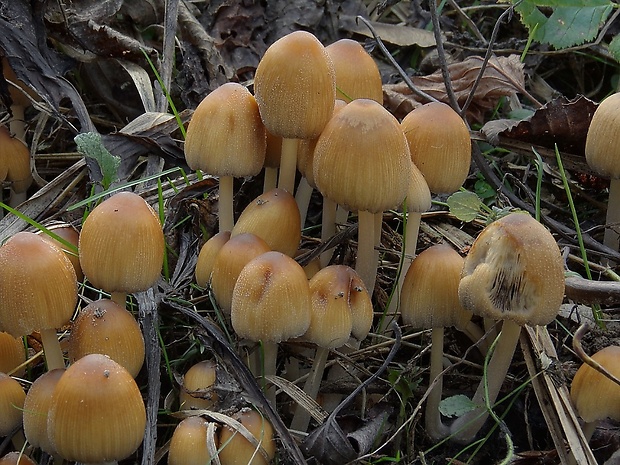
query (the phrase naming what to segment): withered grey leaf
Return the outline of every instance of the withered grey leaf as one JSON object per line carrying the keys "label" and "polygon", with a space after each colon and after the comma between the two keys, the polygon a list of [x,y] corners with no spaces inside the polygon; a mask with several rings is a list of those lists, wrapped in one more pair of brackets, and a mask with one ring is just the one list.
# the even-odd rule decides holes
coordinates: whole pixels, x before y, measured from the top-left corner
{"label": "withered grey leaf", "polygon": [[[433,32],[424,29],[416,28],[410,26],[398,25],[374,21],[369,21],[372,25],[378,35],[384,43],[400,46],[411,46],[416,45],[423,48],[434,47],[436,43]],[[374,37],[369,29],[362,23],[356,20],[355,16],[341,15],[339,18],[341,29],[370,38]]]}
{"label": "withered grey leaf", "polygon": [[398,351],[401,341],[401,330],[397,323],[393,322],[390,327],[394,332],[395,342],[381,367],[371,376],[361,384],[338,405],[326,420],[324,424],[314,430],[306,437],[301,446],[302,450],[307,457],[313,457],[320,463],[324,465],[341,465],[349,462],[368,452],[390,411],[385,409],[376,418],[365,421],[356,418],[357,429],[345,426],[350,424],[352,417],[348,416],[339,417],[339,413],[352,402],[355,397],[368,385],[381,375],[387,368]]}
{"label": "withered grey leaf", "polygon": [[65,21],[65,18],[70,18],[77,21],[86,21],[90,19],[97,21],[104,21],[114,16],[120,10],[124,0],[74,0],[71,2],[49,2],[45,14],[45,19],[50,22],[61,23]]}

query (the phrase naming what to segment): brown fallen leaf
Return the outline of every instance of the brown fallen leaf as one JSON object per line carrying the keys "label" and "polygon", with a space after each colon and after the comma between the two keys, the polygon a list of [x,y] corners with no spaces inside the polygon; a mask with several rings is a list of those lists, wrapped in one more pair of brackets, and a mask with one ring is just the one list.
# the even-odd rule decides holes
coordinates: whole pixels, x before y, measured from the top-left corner
{"label": "brown fallen leaf", "polygon": [[[467,110],[467,121],[483,122],[485,113],[494,108],[501,97],[514,95],[522,91],[524,87],[524,76],[523,65],[516,54],[505,57],[492,57],[489,62],[477,87],[472,101]],[[472,56],[460,62],[454,63],[448,66],[453,88],[459,104],[463,105],[466,101],[483,64],[483,58],[478,56]],[[384,104],[399,120],[415,108],[425,103],[419,100],[404,83],[384,85]],[[411,78],[413,83],[421,90],[441,101],[449,104],[442,75],[439,70],[430,75]]]}

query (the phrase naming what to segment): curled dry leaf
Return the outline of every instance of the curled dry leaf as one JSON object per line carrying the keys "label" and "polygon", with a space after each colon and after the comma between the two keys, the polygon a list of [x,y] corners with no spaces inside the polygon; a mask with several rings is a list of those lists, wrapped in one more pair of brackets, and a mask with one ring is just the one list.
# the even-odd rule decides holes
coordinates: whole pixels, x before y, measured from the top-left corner
{"label": "curled dry leaf", "polygon": [[[471,121],[483,122],[485,113],[495,107],[499,99],[504,96],[511,96],[521,91],[524,87],[524,76],[523,65],[516,54],[505,57],[492,57],[489,62],[477,87],[472,101],[467,110],[467,119]],[[460,105],[464,104],[479,73],[483,63],[483,58],[478,56],[472,56],[460,62],[448,65],[454,91]],[[391,85],[384,85],[384,101],[387,108],[400,119],[415,108],[427,102],[419,101],[417,96],[412,93],[405,83],[400,83]],[[411,78],[413,83],[421,90],[444,102],[449,104],[441,72],[439,70],[430,75]]]}

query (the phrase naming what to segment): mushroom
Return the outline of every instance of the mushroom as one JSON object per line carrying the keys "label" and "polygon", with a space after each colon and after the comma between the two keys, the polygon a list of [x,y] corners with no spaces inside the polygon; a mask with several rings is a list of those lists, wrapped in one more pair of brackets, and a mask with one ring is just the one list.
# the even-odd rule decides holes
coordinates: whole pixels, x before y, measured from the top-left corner
{"label": "mushroom", "polygon": [[358,213],[358,248],[355,269],[365,283],[368,292],[372,295],[378,265],[375,254],[375,215],[382,216],[383,211],[401,204],[407,194],[412,168],[407,142],[397,120],[381,104],[369,99],[357,99],[347,105],[332,117],[319,137],[314,154],[313,173],[318,190],[326,197],[334,202]]}
{"label": "mushroom", "polygon": [[126,191],[116,193],[95,207],[83,223],[79,241],[79,258],[84,274],[93,285],[111,293],[111,299],[124,308],[127,294],[146,290],[153,286],[160,276],[165,250],[164,236],[158,216],[142,197],[134,193]]}
{"label": "mushroom", "polygon": [[58,224],[46,225],[47,229],[73,247],[70,247],[43,231],[38,233],[43,238],[50,241],[63,250],[73,265],[78,283],[82,281],[84,277],[79,261],[79,257],[77,252],[79,243],[79,231],[69,224],[60,223]]}
{"label": "mushroom", "polygon": [[[459,301],[458,290],[464,260],[453,248],[446,244],[437,244],[428,248],[415,257],[404,279],[401,294],[401,311],[403,323],[416,328],[431,329],[431,345],[430,382],[435,384],[428,394],[425,411],[425,430],[434,441],[449,436],[449,429],[441,420],[439,409],[442,393],[443,348],[445,327],[455,326],[459,329],[465,329],[471,321],[472,313],[463,309]],[[478,337],[482,336],[482,332],[479,328]]]}
{"label": "mushroom", "polygon": [[26,349],[24,345],[24,342],[21,337],[16,337],[4,331],[0,331],[0,372],[10,374],[13,370],[17,370],[13,373],[17,376],[21,376],[25,371],[24,367],[17,369],[26,361]]}
{"label": "mushroom", "polygon": [[219,176],[219,231],[230,231],[234,225],[233,206],[233,177],[245,177],[258,175],[264,165],[266,145],[266,135],[255,98],[244,86],[238,83],[226,83],[214,90],[203,99],[196,109],[188,126],[184,149],[186,160],[191,169],[200,169],[210,174]]}
{"label": "mushroom", "polygon": [[0,125],[0,181],[4,181],[8,182],[12,192],[9,204],[14,207],[20,204],[26,200],[26,193],[33,181],[31,170],[30,151],[23,141],[10,135],[9,131],[4,127]]}
{"label": "mushroom", "polygon": [[80,462],[85,464],[114,463],[130,456],[142,442],[145,433],[146,421],[146,412],[140,391],[134,379],[128,371],[108,357],[101,354],[89,354],[69,366],[58,381],[51,398],[48,416],[48,432],[50,443],[57,453],[66,460]]}
{"label": "mushroom", "polygon": [[513,212],[495,221],[486,227],[475,240],[465,260],[458,292],[460,302],[465,309],[489,319],[504,320],[487,368],[487,377],[483,377],[472,399],[477,408],[456,419],[450,427],[456,441],[468,442],[473,438],[483,425],[488,415],[485,398],[490,405],[494,404],[508,370],[523,325],[546,325],[554,319],[558,312],[564,296],[564,263],[556,241],[548,230],[525,212]]}
{"label": "mushroom", "polygon": [[18,381],[4,373],[0,372],[0,437],[5,437],[17,430],[22,423],[22,414],[24,402],[26,394]]}
{"label": "mushroom", "polygon": [[[276,375],[277,344],[282,341],[303,335],[310,325],[311,309],[309,284],[303,269],[293,258],[279,252],[269,251],[251,260],[241,271],[234,287],[231,308],[231,320],[233,328],[239,337],[262,343],[264,352],[264,376]],[[268,394],[270,400],[275,404],[275,392],[271,389]]]}
{"label": "mushroom", "polygon": [[37,465],[29,456],[24,453],[20,451],[13,451],[0,458],[0,465]]}
{"label": "mushroom", "polygon": [[205,242],[201,248],[197,259],[195,273],[197,285],[203,288],[206,288],[210,281],[214,262],[217,255],[222,247],[230,238],[230,231],[220,231]]}
{"label": "mushroom", "polygon": [[451,194],[460,188],[468,175],[471,163],[471,143],[469,131],[464,121],[451,107],[444,103],[438,102],[432,102],[416,108],[404,117],[400,124],[408,142],[412,160],[423,174],[431,192]]}
{"label": "mushroom", "polygon": [[92,302],[79,311],[72,324],[68,347],[69,360],[73,362],[88,354],[97,353],[107,355],[126,369],[136,379],[145,359],[145,345],[140,326],[132,314],[114,301],[107,299],[100,299]]}
{"label": "mushroom", "polygon": [[28,335],[37,330],[40,331],[41,339],[44,349],[48,370],[64,367],[64,358],[57,336],[56,329],[68,323],[73,314],[77,301],[77,282],[73,266],[62,250],[33,232],[19,232],[10,238],[0,249],[0,268],[2,275],[0,282],[0,300],[2,307],[0,314],[0,329],[5,331],[16,337]]}
{"label": "mushroom", "polygon": [[255,410],[251,409],[245,409],[234,415],[233,419],[237,420],[255,439],[256,444],[251,443],[238,429],[236,430],[227,425],[220,430],[219,441],[220,448],[219,455],[221,465],[268,465],[275,455],[276,448],[273,436],[273,427],[262,415]]}
{"label": "mushroom", "polygon": [[606,224],[604,236],[604,244],[614,250],[618,251],[620,236],[619,230],[620,218],[620,169],[620,146],[617,142],[618,133],[620,129],[620,116],[617,111],[620,104],[620,93],[615,93],[605,99],[599,104],[594,113],[587,132],[585,150],[586,161],[591,168],[600,175],[610,177],[610,182]]}
{"label": "mushroom", "polygon": [[212,360],[204,360],[194,364],[188,369],[183,378],[183,383],[180,391],[179,398],[181,409],[185,410],[198,409],[211,409],[218,399],[217,395],[212,388],[216,380],[216,363]]}
{"label": "mushroom", "polygon": [[243,210],[231,232],[231,239],[242,233],[252,233],[265,241],[271,250],[278,251],[292,257],[297,253],[301,237],[301,227],[299,210],[292,194],[282,188],[277,188],[260,195],[255,199]]}
{"label": "mushroom", "polygon": [[[209,422],[199,416],[192,416],[182,420],[176,427],[171,438],[168,454],[168,465],[203,465],[213,463],[213,458],[209,450],[208,444],[209,438]],[[215,442],[212,436],[213,445]]]}
{"label": "mushroom", "polygon": [[283,138],[278,187],[292,194],[294,190],[298,139],[310,139],[318,137],[332,114],[335,97],[335,76],[333,66],[325,48],[313,34],[305,31],[295,31],[279,39],[268,48],[258,64],[254,78],[254,90],[261,117],[268,131]]}

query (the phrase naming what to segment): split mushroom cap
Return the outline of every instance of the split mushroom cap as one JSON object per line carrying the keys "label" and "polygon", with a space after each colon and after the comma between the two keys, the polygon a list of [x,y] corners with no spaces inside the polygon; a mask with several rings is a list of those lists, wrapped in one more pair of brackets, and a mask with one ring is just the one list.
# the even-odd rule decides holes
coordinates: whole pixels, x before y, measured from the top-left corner
{"label": "split mushroom cap", "polygon": [[205,97],[195,110],[188,127],[184,148],[186,160],[190,168],[202,170],[213,175],[238,177],[255,176],[260,172],[264,163],[266,146],[266,134],[254,96],[240,83],[227,83],[220,86]]}
{"label": "split mushroom cap", "polygon": [[412,110],[402,121],[401,126],[408,142],[412,160],[423,174],[431,192],[449,194],[459,190],[468,175],[471,163],[471,142],[469,132],[466,125],[460,116],[449,105],[439,102],[431,102]]}
{"label": "split mushroom cap", "polygon": [[11,136],[9,132],[4,126],[0,126],[0,181],[5,181],[9,182],[12,190],[17,193],[24,193],[29,188],[33,181],[30,163],[30,152],[27,146],[19,139]]}
{"label": "split mushroom cap", "polygon": [[602,101],[598,106],[594,113],[587,133],[585,151],[586,160],[589,166],[595,171],[601,175],[616,179],[620,179],[620,144],[618,138],[620,131],[620,115],[618,111],[620,104],[620,93],[615,93]]}
{"label": "split mushroom cap", "polygon": [[242,233],[252,233],[265,241],[271,250],[282,252],[290,257],[294,256],[299,246],[301,235],[301,220],[298,206],[294,198],[287,190],[276,188],[257,196],[242,212],[231,232],[231,239]]}
{"label": "split mushroom cap", "polygon": [[446,244],[437,244],[428,248],[415,257],[404,279],[401,295],[401,308],[403,323],[419,328],[425,329],[454,326],[458,328],[464,328],[471,319],[472,313],[463,309],[459,301],[458,290],[464,259],[453,248]]}
{"label": "split mushroom cap", "polygon": [[27,455],[18,451],[13,451],[0,458],[0,465],[38,465]]}
{"label": "split mushroom cap", "polygon": [[564,269],[562,257],[556,241],[545,227],[526,213],[511,213],[487,226],[475,240],[465,261],[459,288],[459,298],[464,308],[486,318],[501,320],[509,319],[520,325],[545,325],[551,322],[556,316],[564,296]]}
{"label": "split mushroom cap", "polygon": [[23,388],[16,380],[4,373],[0,372],[0,437],[8,436],[15,428],[22,424],[22,413],[24,402],[26,395]]}
{"label": "split mushroom cap", "polygon": [[213,265],[213,271],[211,277],[211,287],[219,307],[225,314],[230,315],[232,302],[233,290],[241,271],[248,262],[258,256],[271,250],[268,244],[262,239],[256,235],[251,233],[242,233],[232,237],[226,244],[224,244],[215,258]]}
{"label": "split mushroom cap", "polygon": [[332,114],[335,97],[335,76],[333,66],[325,48],[313,34],[303,31],[295,31],[279,39],[268,48],[258,64],[254,80],[254,91],[262,119],[268,131],[275,135],[289,139],[317,138]]}
{"label": "split mushroom cap", "polygon": [[[592,367],[584,363],[578,370],[573,379],[570,392],[572,400],[579,414],[585,422],[590,423],[609,417],[616,420],[620,420],[620,386]],[[607,346],[590,357],[615,376],[620,378],[620,346]]]}
{"label": "split mushroom cap", "polygon": [[61,368],[49,371],[38,377],[31,386],[27,394],[24,402],[23,421],[24,434],[30,444],[41,449],[49,454],[55,454],[55,451],[50,442],[48,432],[47,417],[50,406],[52,395],[58,382],[66,370]]}
{"label": "split mushroom cap", "polygon": [[314,154],[313,174],[317,188],[325,196],[350,210],[377,213],[400,205],[407,194],[412,170],[407,142],[397,120],[387,110],[374,100],[366,99],[357,99],[345,106],[332,117],[319,137]]}
{"label": "split mushroom cap", "polygon": [[219,457],[222,465],[268,465],[275,455],[276,448],[275,441],[273,437],[273,426],[260,414],[256,410],[247,409],[240,412],[233,417],[238,421],[252,434],[264,452],[257,450],[257,446],[253,444],[238,431],[234,430],[229,426],[225,426],[220,430],[219,442],[221,449],[219,453]]}
{"label": "split mushroom cap", "polygon": [[83,223],[79,243],[79,257],[82,268],[89,281],[95,286],[112,293],[117,292],[130,293],[143,291],[151,287],[159,279],[165,249],[164,238],[159,218],[153,209],[137,194],[130,192],[119,192],[110,197],[94,208]]}
{"label": "split mushroom cap", "polygon": [[[0,331],[0,372],[6,373],[10,372],[23,363],[26,359],[26,352],[23,341],[20,337],[16,337],[4,331]],[[15,373],[16,376],[21,376],[26,369],[22,369]]]}
{"label": "split mushroom cap", "polygon": [[240,337],[255,341],[261,341],[277,343],[304,334],[310,325],[310,294],[309,285],[304,270],[295,260],[279,252],[272,251],[263,254],[250,261],[242,270],[233,291],[231,314],[232,326]]}
{"label": "split mushroom cap", "polygon": [[182,420],[176,427],[171,438],[168,456],[168,465],[203,465],[211,463],[212,458],[208,448],[208,429],[209,423],[203,418],[199,416],[192,416]]}
{"label": "split mushroom cap", "polygon": [[68,367],[57,384],[52,396],[48,418],[48,434],[52,446],[60,456],[67,460],[85,463],[98,463],[122,460],[132,454],[142,442],[146,425],[146,412],[140,391],[133,377],[120,365],[108,357],[100,354],[89,354]]}
{"label": "split mushroom cap", "polygon": [[202,246],[197,259],[195,273],[197,285],[204,288],[208,285],[210,281],[214,263],[216,257],[222,247],[230,238],[230,231],[220,231],[207,240]]}
{"label": "split mushroom cap", "polygon": [[79,311],[72,324],[68,348],[68,354],[71,362],[78,360],[86,355],[96,353],[106,355],[121,365],[135,378],[138,374],[144,362],[145,356],[145,344],[139,324],[131,313],[110,299],[100,299],[89,304]]}
{"label": "split mushroom cap", "polygon": [[212,388],[216,381],[216,363],[212,360],[204,360],[193,365],[188,369],[183,378],[183,382],[180,392],[180,399],[181,409],[185,410],[194,409],[211,409],[218,399],[217,395]]}
{"label": "split mushroom cap", "polygon": [[347,102],[359,98],[366,98],[374,100],[381,104],[383,103],[383,95],[381,75],[376,63],[359,42],[349,39],[341,39],[325,47],[333,63],[336,79],[336,98],[343,99]]}
{"label": "split mushroom cap", "polygon": [[68,323],[74,311],[77,301],[77,283],[73,266],[62,250],[34,233],[20,232],[10,238],[0,249],[0,301],[2,305],[0,312],[0,328],[16,337],[28,335],[37,330],[59,328]]}

